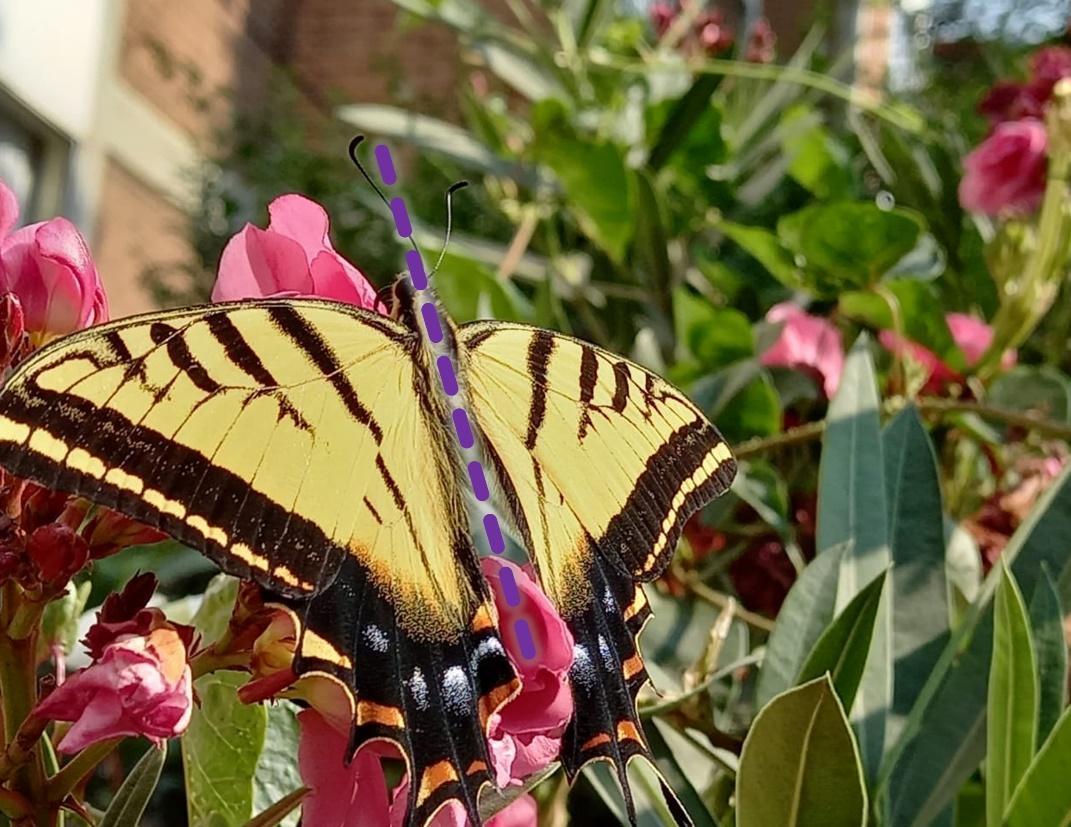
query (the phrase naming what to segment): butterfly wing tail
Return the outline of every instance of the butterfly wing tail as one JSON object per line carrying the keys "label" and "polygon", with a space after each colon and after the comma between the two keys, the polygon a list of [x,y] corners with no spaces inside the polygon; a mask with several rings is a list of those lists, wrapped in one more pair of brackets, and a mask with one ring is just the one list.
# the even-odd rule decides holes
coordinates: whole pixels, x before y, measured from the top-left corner
{"label": "butterfly wing tail", "polygon": [[[480,790],[494,779],[485,736],[488,717],[519,691],[519,680],[501,642],[493,609],[486,600],[476,608],[469,626],[452,641],[416,640],[398,624],[396,613],[352,560],[347,560],[330,588],[304,605],[303,635],[293,669],[300,675],[327,674],[339,680],[354,701],[354,719],[350,742],[351,755],[371,740],[394,743],[406,762],[410,780],[406,827],[425,827],[451,800],[460,804],[473,824],[479,824],[478,801]],[[332,649],[324,648],[325,641],[333,641]]]}
{"label": "butterfly wing tail", "polygon": [[636,757],[645,760],[658,775],[663,795],[676,823],[681,827],[691,827],[692,822],[686,811],[659,772],[643,732],[636,705],[637,694],[648,676],[637,646],[637,638],[651,612],[641,586],[635,583],[630,575],[602,557],[596,549],[593,555],[592,576],[597,595],[580,614],[567,620],[575,641],[574,664],[570,675],[576,712],[563,737],[562,761],[570,782],[590,762],[601,760],[611,762],[621,786],[630,822],[636,824],[636,807],[627,775],[627,764]]}

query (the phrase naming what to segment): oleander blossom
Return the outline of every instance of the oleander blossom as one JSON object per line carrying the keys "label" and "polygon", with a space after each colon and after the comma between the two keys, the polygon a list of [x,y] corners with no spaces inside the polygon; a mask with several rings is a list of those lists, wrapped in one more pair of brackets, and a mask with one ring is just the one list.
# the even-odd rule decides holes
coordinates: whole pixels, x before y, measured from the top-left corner
{"label": "oleander blossom", "polygon": [[108,306],[102,283],[83,236],[71,222],[61,217],[11,230],[17,223],[19,211],[15,197],[9,188],[0,180],[0,292],[17,296],[25,329],[38,345],[47,340],[108,320]]}
{"label": "oleander blossom", "polygon": [[[938,393],[950,384],[963,381],[963,376],[947,364],[936,354],[921,344],[902,338],[895,331],[886,330],[879,333],[879,342],[890,352],[901,357],[908,356],[922,368],[925,377],[923,391],[927,393]],[[963,355],[966,366],[970,368],[979,362],[993,341],[993,330],[987,323],[970,315],[961,313],[948,313],[945,318],[953,340]],[[1003,354],[1001,364],[1006,369],[1011,368],[1017,361],[1016,350],[1008,350]]]}
{"label": "oleander blossom", "polygon": [[154,743],[180,735],[188,726],[193,707],[192,678],[187,656],[192,645],[192,628],[169,622],[160,610],[145,608],[156,583],[150,574],[134,578],[120,594],[108,597],[85,641],[93,662],[70,677],[35,707],[34,714],[50,720],[69,721],[73,724],[58,745],[60,752],[75,753],[94,743],[122,736],[144,736]]}
{"label": "oleander blossom", "polygon": [[1029,213],[1038,209],[1044,194],[1048,164],[1047,153],[1047,135],[1044,123],[1031,119],[1000,123],[991,134],[964,159],[964,175],[960,183],[958,193],[960,203],[965,210],[994,216],[1003,213]]}
{"label": "oleander blossom", "polygon": [[301,195],[287,194],[274,199],[268,207],[269,223],[265,230],[248,224],[228,242],[221,257],[217,279],[212,292],[213,302],[276,296],[313,296],[347,303],[372,310],[376,303],[375,289],[358,269],[335,251],[329,237],[329,218],[321,205]]}
{"label": "oleander blossom", "polygon": [[762,354],[761,361],[764,365],[786,367],[801,371],[813,376],[827,397],[831,398],[835,395],[844,366],[844,347],[840,331],[825,318],[808,313],[797,305],[789,302],[785,302],[772,306],[765,316],[767,322],[782,325],[775,343]]}

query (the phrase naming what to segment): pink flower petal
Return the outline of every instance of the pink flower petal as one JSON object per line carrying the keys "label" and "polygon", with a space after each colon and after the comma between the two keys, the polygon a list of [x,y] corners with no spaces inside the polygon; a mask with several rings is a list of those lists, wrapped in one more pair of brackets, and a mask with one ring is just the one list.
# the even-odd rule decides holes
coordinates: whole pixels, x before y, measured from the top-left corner
{"label": "pink flower petal", "polygon": [[333,251],[326,250],[317,254],[313,259],[310,267],[313,284],[312,295],[371,309],[376,301],[376,292],[371,285],[359,272]]}
{"label": "pink flower petal", "polygon": [[313,709],[301,711],[298,716],[300,732],[298,763],[302,781],[313,790],[304,800],[302,806],[303,823],[328,827],[387,827],[391,824],[388,790],[379,756],[371,744],[362,749],[347,767],[345,760],[349,734],[342,734]]}
{"label": "pink flower petal", "polygon": [[538,820],[538,810],[536,800],[529,794],[523,794],[494,816],[487,822],[486,827],[536,827]]}
{"label": "pink flower petal", "polygon": [[964,209],[994,216],[1002,212],[1027,213],[1035,211],[1041,203],[1045,188],[1047,168],[1047,134],[1043,122],[1032,119],[999,123],[990,135],[964,159],[964,174],[959,186],[959,200]]}
{"label": "pink flower petal", "polygon": [[17,224],[19,213],[19,206],[16,198],[12,190],[0,179],[0,242],[4,239],[12,228]]}
{"label": "pink flower petal", "polygon": [[768,366],[781,366],[816,374],[821,381],[821,386],[827,398],[833,398],[838,387],[844,364],[843,341],[839,330],[825,318],[812,315],[790,301],[772,306],[765,316],[767,322],[782,325],[778,338],[771,347],[762,354],[760,362]]}
{"label": "pink flower petal", "polygon": [[285,236],[248,225],[228,242],[221,257],[218,277],[212,293],[213,301],[227,301],[272,296],[284,292],[309,294],[313,286],[305,255],[299,244]]}
{"label": "pink flower petal", "polygon": [[334,252],[329,239],[329,218],[323,207],[310,199],[298,194],[287,194],[275,198],[268,207],[269,219],[268,231],[292,239],[302,248],[309,264],[323,250]]}

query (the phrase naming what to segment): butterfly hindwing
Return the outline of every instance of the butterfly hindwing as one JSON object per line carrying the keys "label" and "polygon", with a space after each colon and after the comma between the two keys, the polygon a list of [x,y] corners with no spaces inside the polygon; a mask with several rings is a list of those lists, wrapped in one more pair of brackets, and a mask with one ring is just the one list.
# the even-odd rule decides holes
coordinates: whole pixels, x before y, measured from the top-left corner
{"label": "butterfly hindwing", "polygon": [[[72,335],[38,351],[16,369],[0,394],[0,463],[12,473],[123,511],[206,553],[230,574],[255,580],[293,608],[303,624],[296,669],[333,675],[348,689],[355,712],[354,746],[376,736],[396,741],[414,774],[410,824],[420,827],[443,802],[455,799],[473,814],[478,790],[488,779],[482,732],[487,716],[513,692],[517,677],[501,646],[470,535],[460,488],[426,367],[420,363],[420,335],[388,319],[335,303],[290,298],[216,305],[129,318]],[[427,708],[400,689],[419,670],[427,676]],[[362,641],[383,632],[384,651],[361,651]]]}
{"label": "butterfly hindwing", "polygon": [[[476,419],[516,530],[536,564],[543,586],[565,619],[577,643],[571,680],[578,713],[566,732],[561,759],[570,778],[592,759],[613,762],[632,811],[625,766],[636,755],[653,762],[636,711],[636,694],[648,677],[635,641],[650,612],[639,582],[657,577],[668,564],[686,519],[701,505],[728,489],[736,469],[726,442],[699,410],[677,390],[643,368],[608,352],[569,337],[519,325],[484,322],[463,326],[459,332],[462,361]],[[687,815],[675,800],[670,803],[680,824],[688,824]]]}

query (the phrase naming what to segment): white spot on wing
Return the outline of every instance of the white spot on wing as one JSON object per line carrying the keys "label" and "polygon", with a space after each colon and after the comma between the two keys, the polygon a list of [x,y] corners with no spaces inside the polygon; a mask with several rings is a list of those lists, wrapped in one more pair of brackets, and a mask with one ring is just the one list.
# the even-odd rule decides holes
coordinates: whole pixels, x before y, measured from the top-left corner
{"label": "white spot on wing", "polygon": [[586,648],[582,645],[578,644],[574,644],[573,650],[574,654],[574,661],[571,670],[573,678],[586,688],[592,687],[598,679],[589,654]]}
{"label": "white spot on wing", "polygon": [[496,637],[491,637],[481,640],[470,656],[470,664],[474,673],[480,662],[485,658],[492,655],[504,655],[505,651],[501,641]]}
{"label": "white spot on wing", "polygon": [[604,668],[608,671],[614,672],[614,661],[613,654],[604,636],[599,635],[598,640],[599,651],[603,662]]}
{"label": "white spot on wing", "polygon": [[421,670],[417,667],[413,671],[412,675],[408,682],[409,689],[419,709],[423,711],[427,709],[429,704],[428,697],[428,688]]}
{"label": "white spot on wing", "polygon": [[613,614],[617,612],[617,605],[608,587],[606,588],[603,595],[603,605],[608,613]]}
{"label": "white spot on wing", "polygon": [[388,637],[384,631],[374,624],[370,624],[363,629],[363,635],[366,643],[373,651],[381,654],[387,652],[389,648],[389,641]]}
{"label": "white spot on wing", "polygon": [[470,709],[472,702],[472,694],[468,676],[462,666],[450,666],[443,674],[442,688],[444,704],[447,710],[454,715],[462,716]]}

